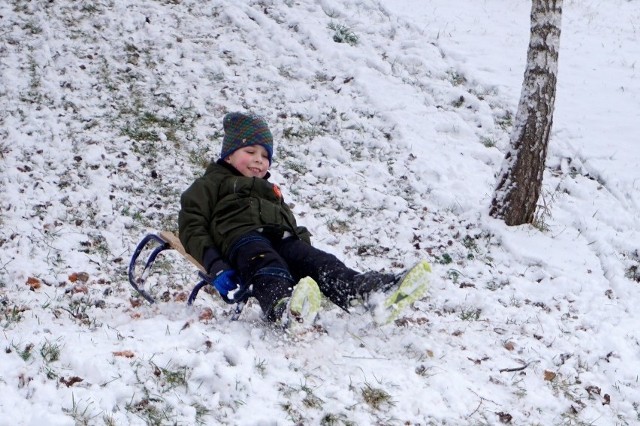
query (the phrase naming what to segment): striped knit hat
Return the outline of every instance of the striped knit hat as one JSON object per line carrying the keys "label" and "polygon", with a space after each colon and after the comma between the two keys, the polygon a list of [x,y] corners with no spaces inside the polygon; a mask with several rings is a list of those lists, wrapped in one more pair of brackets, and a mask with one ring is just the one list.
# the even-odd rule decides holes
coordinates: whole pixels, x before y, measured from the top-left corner
{"label": "striped knit hat", "polygon": [[221,153],[221,159],[224,159],[240,148],[253,145],[260,145],[264,147],[268,154],[269,163],[271,164],[273,152],[273,138],[266,122],[263,118],[257,115],[249,113],[232,112],[225,115],[223,121],[224,135]]}

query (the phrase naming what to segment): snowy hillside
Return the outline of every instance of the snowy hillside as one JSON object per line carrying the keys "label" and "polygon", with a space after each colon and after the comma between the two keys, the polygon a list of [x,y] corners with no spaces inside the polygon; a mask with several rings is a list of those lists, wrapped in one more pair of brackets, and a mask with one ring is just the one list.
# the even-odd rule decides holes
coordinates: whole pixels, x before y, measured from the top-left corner
{"label": "snowy hillside", "polygon": [[[640,154],[637,1],[565,2],[557,108],[541,207],[535,225],[510,228],[486,215],[515,113],[528,38],[529,1],[444,1],[178,0],[30,1],[8,0],[0,4],[0,358],[0,425],[236,424],[241,425],[634,424],[640,421],[640,341],[638,305],[640,301]],[[313,232],[312,242],[360,270],[398,271],[424,258],[435,268],[429,294],[394,324],[377,326],[361,306],[350,315],[327,303],[315,330],[292,336],[263,322],[257,304],[248,304],[238,321],[231,321],[232,307],[203,292],[190,309],[184,299],[198,279],[194,268],[173,252],[161,255],[148,282],[160,302],[149,306],[127,283],[127,265],[138,240],[151,231],[176,230],[180,194],[220,151],[224,113],[250,110],[266,117],[276,143],[272,174],[299,220]]]}

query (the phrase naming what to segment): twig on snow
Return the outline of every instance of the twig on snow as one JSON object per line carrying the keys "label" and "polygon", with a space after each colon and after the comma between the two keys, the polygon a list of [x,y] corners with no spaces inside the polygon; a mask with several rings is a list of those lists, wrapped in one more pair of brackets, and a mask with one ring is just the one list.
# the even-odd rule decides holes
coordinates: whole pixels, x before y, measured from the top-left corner
{"label": "twig on snow", "polygon": [[515,372],[525,370],[528,366],[537,361],[531,361],[527,363],[520,367],[508,368],[504,368],[499,370],[500,373],[507,372]]}

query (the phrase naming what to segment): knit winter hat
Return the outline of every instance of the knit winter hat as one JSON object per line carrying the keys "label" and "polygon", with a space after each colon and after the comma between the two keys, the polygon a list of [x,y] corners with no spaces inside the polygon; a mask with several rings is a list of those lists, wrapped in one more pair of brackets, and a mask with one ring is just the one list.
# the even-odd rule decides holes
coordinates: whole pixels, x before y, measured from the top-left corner
{"label": "knit winter hat", "polygon": [[263,118],[257,115],[249,113],[232,112],[225,115],[223,121],[224,135],[221,153],[221,159],[224,159],[240,148],[253,145],[260,145],[264,147],[268,154],[269,163],[271,164],[273,152],[273,138],[266,122]]}

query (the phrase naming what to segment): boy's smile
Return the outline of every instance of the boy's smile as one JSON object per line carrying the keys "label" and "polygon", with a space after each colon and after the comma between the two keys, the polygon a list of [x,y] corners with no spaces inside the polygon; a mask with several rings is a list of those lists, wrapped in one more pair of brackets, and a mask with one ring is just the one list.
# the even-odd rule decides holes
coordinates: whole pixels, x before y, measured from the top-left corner
{"label": "boy's smile", "polygon": [[267,150],[262,145],[251,145],[237,149],[224,160],[229,163],[245,177],[253,177],[264,178],[267,173],[269,166],[269,159]]}

